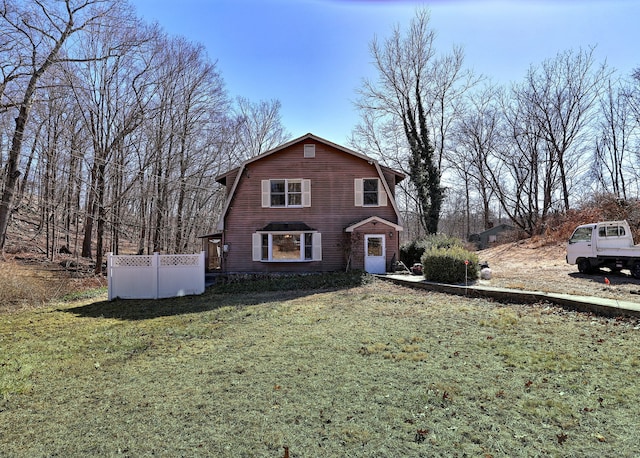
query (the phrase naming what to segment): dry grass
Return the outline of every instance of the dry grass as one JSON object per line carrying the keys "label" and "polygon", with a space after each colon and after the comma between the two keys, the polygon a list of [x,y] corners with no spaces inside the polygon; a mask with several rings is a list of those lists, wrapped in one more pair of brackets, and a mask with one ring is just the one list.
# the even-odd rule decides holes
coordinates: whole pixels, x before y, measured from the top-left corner
{"label": "dry grass", "polygon": [[[540,246],[531,240],[499,245],[479,252],[480,259],[488,262],[493,272],[493,277],[490,281],[479,280],[480,284],[490,286],[522,290],[549,292],[586,296],[603,297],[638,303],[640,291],[640,280],[632,278],[628,270],[616,273],[606,268],[601,269],[591,274],[580,274],[576,266],[567,264],[565,259],[566,244],[552,243]],[[605,284],[605,277],[610,280],[610,285]]]}
{"label": "dry grass", "polygon": [[41,305],[49,301],[52,298],[66,290],[66,285],[60,282],[56,282],[52,281],[53,275],[47,272],[26,268],[14,262],[0,262],[0,311],[8,309],[8,307]]}
{"label": "dry grass", "polygon": [[363,286],[333,290],[221,294],[210,291],[201,296],[159,301],[123,301],[59,305],[0,316],[0,446],[3,456],[151,456],[282,457],[287,446],[291,457],[472,456],[639,456],[637,413],[640,396],[639,326],[634,322],[593,317],[546,306],[504,306],[490,302],[411,290],[378,282]]}
{"label": "dry grass", "polygon": [[11,260],[4,262],[0,262],[0,313],[14,312],[18,310],[31,309],[42,306],[52,301],[75,295],[92,297],[96,295],[96,290],[104,289],[107,280],[99,277],[74,277],[63,269],[39,262],[36,267],[22,264]]}

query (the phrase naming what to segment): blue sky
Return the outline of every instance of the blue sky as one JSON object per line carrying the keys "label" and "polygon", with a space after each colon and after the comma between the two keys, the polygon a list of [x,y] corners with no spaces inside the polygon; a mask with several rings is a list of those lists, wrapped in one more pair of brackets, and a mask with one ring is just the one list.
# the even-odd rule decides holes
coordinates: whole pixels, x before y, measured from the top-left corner
{"label": "blue sky", "polygon": [[253,101],[279,99],[282,104],[282,120],[285,127],[294,137],[310,132],[343,145],[360,117],[352,104],[363,77],[375,78],[368,46],[375,35],[381,40],[389,35],[395,25],[407,27],[417,7],[426,6],[431,10],[431,25],[437,33],[436,48],[441,53],[449,52],[454,44],[464,46],[466,66],[503,84],[522,79],[531,64],[537,64],[561,51],[596,45],[596,57],[626,75],[640,64],[637,48],[640,43],[640,28],[636,26],[640,13],[640,1],[634,0],[437,0],[433,2],[365,0],[130,0],[138,15],[149,22],[157,21],[170,35],[181,35],[206,47],[211,60],[216,61],[230,95],[247,97]]}

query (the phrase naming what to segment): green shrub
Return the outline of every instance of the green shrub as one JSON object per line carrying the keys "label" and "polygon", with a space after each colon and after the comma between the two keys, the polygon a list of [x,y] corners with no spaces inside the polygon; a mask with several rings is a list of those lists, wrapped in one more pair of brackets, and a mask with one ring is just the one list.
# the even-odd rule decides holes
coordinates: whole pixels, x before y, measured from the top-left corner
{"label": "green shrub", "polygon": [[463,247],[463,243],[461,239],[451,236],[443,234],[433,234],[425,238],[426,247],[430,249],[442,249],[456,247]]}
{"label": "green shrub", "polygon": [[[425,280],[443,283],[458,284],[466,281],[473,282],[477,279],[479,270],[478,261],[478,255],[465,249],[461,246],[452,246],[443,248],[432,248],[425,252],[421,259]],[[465,265],[465,261],[468,261],[468,265]]]}
{"label": "green shrub", "polygon": [[429,250],[435,248],[437,249],[455,247],[462,247],[464,243],[460,239],[443,234],[435,234],[403,244],[400,248],[400,260],[410,268],[415,263],[420,262],[424,253]]}

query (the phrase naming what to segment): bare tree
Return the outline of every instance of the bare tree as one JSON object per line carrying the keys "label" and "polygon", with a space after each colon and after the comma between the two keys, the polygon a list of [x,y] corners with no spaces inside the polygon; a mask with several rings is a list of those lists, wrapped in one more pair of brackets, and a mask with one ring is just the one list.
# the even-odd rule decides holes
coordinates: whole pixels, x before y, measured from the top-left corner
{"label": "bare tree", "polygon": [[282,125],[280,112],[281,103],[277,100],[253,102],[244,97],[237,97],[235,106],[237,145],[239,152],[238,160],[244,160],[269,150],[285,142],[290,135]]}
{"label": "bare tree", "polygon": [[633,83],[625,92],[625,96],[628,100],[629,106],[635,118],[636,123],[640,125],[640,66],[632,72],[631,76]]}
{"label": "bare tree", "polygon": [[630,103],[630,99],[626,96],[632,89],[628,83],[620,81],[613,81],[610,78],[600,100],[600,115],[598,119],[598,137],[595,142],[594,159],[592,169],[594,175],[604,192],[612,193],[619,198],[627,199],[629,193],[628,184],[636,177],[632,170],[631,153],[634,147],[634,140],[640,126],[636,121]]}
{"label": "bare tree", "polygon": [[[59,161],[64,141],[63,129],[64,123],[64,111],[61,106],[61,100],[54,96],[48,98],[46,110],[43,114],[44,134],[42,149],[39,162],[42,186],[40,193],[40,206],[41,224],[44,228],[46,239],[46,254],[52,261],[56,250],[58,209],[60,206],[59,194],[56,184],[60,179],[61,170]],[[52,96],[56,91],[52,91]]]}
{"label": "bare tree", "polygon": [[511,91],[501,98],[502,115],[504,122],[497,148],[489,151],[491,164],[486,169],[492,189],[505,212],[518,228],[532,235],[539,230],[541,220],[551,207],[557,183],[557,169],[549,159],[549,151],[544,145],[540,126],[530,114],[526,100],[521,98],[518,86],[514,85]]}
{"label": "bare tree", "polygon": [[[203,47],[183,39],[163,36],[158,38],[156,64],[149,72],[155,88],[143,122],[128,147],[129,166],[135,169],[123,191],[112,189],[113,217],[122,225],[134,230],[139,253],[162,251],[184,251],[194,246],[198,215],[203,209],[197,206],[204,196],[214,192],[221,145],[229,142],[218,140],[229,133],[228,126],[229,104],[223,82],[215,64],[209,61]],[[116,202],[116,196],[127,204],[122,206]]]}
{"label": "bare tree", "polygon": [[52,259],[62,245],[91,258],[95,251],[96,273],[101,272],[104,250],[117,252],[125,241],[137,244],[137,252],[199,250],[201,243],[197,236],[212,229],[224,202],[224,192],[214,178],[242,159],[274,147],[288,137],[280,121],[280,103],[275,100],[255,103],[240,97],[234,111],[215,63],[209,60],[203,47],[181,38],[174,39],[136,19],[130,6],[122,0],[32,0],[28,2],[0,1],[0,165],[4,170],[0,183],[4,215],[3,244],[12,212],[38,212],[36,218],[27,217],[47,240],[42,250]]}
{"label": "bare tree", "polygon": [[[93,156],[89,181],[82,250],[82,256],[90,258],[95,220],[96,252],[96,272],[101,272],[108,205],[106,205],[108,168],[112,158],[124,149],[130,135],[141,125],[154,89],[149,70],[154,63],[153,40],[155,29],[145,27],[124,10],[110,22],[88,28],[92,35],[83,44],[81,51],[85,57],[81,62],[67,68],[79,111],[83,114],[83,124],[91,138]],[[91,56],[109,56],[101,59],[95,59]]]}
{"label": "bare tree", "polygon": [[375,38],[369,47],[378,76],[377,81],[365,80],[359,92],[359,99],[356,104],[361,113],[362,122],[353,133],[352,142],[358,149],[373,148],[387,162],[399,162],[410,177],[415,195],[416,208],[425,233],[437,233],[439,218],[444,196],[444,189],[441,184],[443,160],[452,119],[457,113],[461,95],[473,82],[472,74],[463,71],[463,51],[456,47],[451,54],[438,57],[434,46],[435,32],[429,26],[430,15],[427,9],[418,10],[405,35],[397,26],[391,36],[381,43]]}
{"label": "bare tree", "polygon": [[543,230],[548,214],[553,211],[567,211],[570,207],[572,190],[579,185],[584,186],[589,171],[586,162],[587,153],[594,144],[598,100],[604,83],[610,74],[605,64],[596,64],[592,48],[586,51],[568,51],[560,53],[554,58],[546,60],[539,66],[532,65],[523,81],[512,85],[501,101],[504,121],[499,148],[492,153],[492,164],[487,169],[492,188],[499,200],[502,208],[518,227],[531,235]]}
{"label": "bare tree", "polygon": [[500,90],[497,86],[487,85],[470,95],[467,100],[467,109],[456,119],[454,129],[454,146],[448,156],[449,162],[453,171],[459,175],[464,186],[466,199],[466,217],[467,237],[471,231],[471,194],[476,193],[480,200],[483,229],[489,229],[491,222],[491,201],[494,195],[491,183],[489,170],[493,167],[492,158],[500,146],[502,122],[502,113],[499,103]]}
{"label": "bare tree", "polygon": [[[72,36],[81,34],[91,25],[99,23],[113,3],[102,0],[69,0],[59,1],[35,0],[31,2],[11,2],[4,0],[0,7],[0,28],[3,37],[1,47],[8,49],[15,55],[14,67],[4,72],[4,79],[0,84],[0,95],[10,93],[13,97],[0,103],[4,108],[16,112],[14,129],[7,163],[5,169],[4,189],[0,198],[0,248],[4,247],[9,219],[20,172],[19,167],[19,159],[24,139],[24,135],[40,80],[56,64],[71,59],[71,47],[65,52],[63,48]],[[10,84],[18,87],[9,89]]]}
{"label": "bare tree", "polygon": [[596,64],[594,57],[594,48],[588,50],[566,51],[558,54],[555,58],[544,61],[540,67],[531,67],[523,84],[519,87],[517,96],[520,102],[525,104],[529,116],[537,125],[540,137],[548,154],[548,160],[553,173],[557,172],[564,211],[570,209],[570,191],[571,183],[579,170],[579,163],[585,149],[591,144],[591,128],[594,117],[594,110],[603,85],[610,73],[605,64]]}
{"label": "bare tree", "polygon": [[198,200],[193,197],[207,188],[199,188],[204,184],[202,170],[209,170],[211,166],[211,151],[202,141],[202,133],[207,127],[214,128],[226,114],[229,107],[221,76],[217,71],[215,65],[207,60],[204,50],[201,46],[195,46],[182,40],[176,40],[172,58],[178,67],[176,74],[179,92],[176,94],[181,102],[176,106],[177,122],[175,135],[179,138],[177,149],[178,163],[177,174],[178,192],[175,206],[174,251],[185,251],[194,226],[189,222],[194,219],[186,216],[197,214],[197,209],[192,205]]}

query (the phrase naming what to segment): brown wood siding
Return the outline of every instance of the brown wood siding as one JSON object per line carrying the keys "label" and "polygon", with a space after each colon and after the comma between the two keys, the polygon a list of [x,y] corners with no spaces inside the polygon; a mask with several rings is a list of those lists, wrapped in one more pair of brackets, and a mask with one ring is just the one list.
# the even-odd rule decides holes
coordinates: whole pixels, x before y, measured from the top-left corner
{"label": "brown wood siding", "polygon": [[[345,228],[366,218],[374,215],[398,224],[396,215],[390,200],[385,207],[355,207],[354,202],[354,179],[378,177],[375,166],[367,161],[319,142],[305,140],[246,165],[229,207],[225,221],[225,241],[229,246],[229,252],[225,261],[225,270],[231,272],[328,271],[343,270],[346,265],[347,253]],[[322,234],[322,261],[293,263],[252,262],[252,234],[272,222],[295,222],[303,222]],[[266,179],[311,179],[311,207],[299,208],[261,208],[261,181]],[[304,144],[316,143],[316,158],[303,158]],[[397,253],[397,243],[387,245],[388,256]],[[385,227],[387,235],[390,229]]]}

